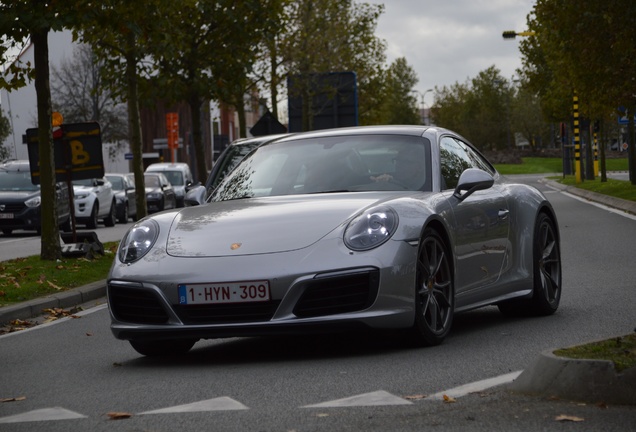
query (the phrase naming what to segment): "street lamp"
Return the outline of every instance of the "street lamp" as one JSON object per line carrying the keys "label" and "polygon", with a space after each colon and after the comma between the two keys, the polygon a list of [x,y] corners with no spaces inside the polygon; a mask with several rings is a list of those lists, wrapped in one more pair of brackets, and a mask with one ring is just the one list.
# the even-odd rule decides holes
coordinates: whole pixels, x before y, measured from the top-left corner
{"label": "street lamp", "polygon": [[427,111],[425,101],[425,97],[427,93],[435,91],[432,89],[428,89],[423,93],[422,98],[422,104],[424,112],[424,125],[430,125],[430,109],[429,107],[429,111]]}
{"label": "street lamp", "polygon": [[503,31],[502,36],[505,39],[513,39],[517,37],[515,36],[523,36],[525,37],[530,36],[534,36],[537,34],[533,31],[527,31],[517,32],[513,30],[512,31],[508,30],[510,31]]}

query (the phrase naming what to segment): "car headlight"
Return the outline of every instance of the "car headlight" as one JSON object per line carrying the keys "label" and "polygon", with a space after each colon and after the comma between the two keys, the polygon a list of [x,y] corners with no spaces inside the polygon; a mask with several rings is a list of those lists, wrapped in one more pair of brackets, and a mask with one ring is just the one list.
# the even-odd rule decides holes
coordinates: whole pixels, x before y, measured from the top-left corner
{"label": "car headlight", "polygon": [[34,208],[40,206],[41,202],[41,196],[37,196],[35,197],[34,197],[25,201],[25,205],[30,208]]}
{"label": "car headlight", "polygon": [[132,263],[142,258],[153,246],[159,234],[159,226],[154,220],[148,219],[135,224],[125,235],[120,244],[118,254],[119,260],[123,263]]}
{"label": "car headlight", "polygon": [[78,199],[81,200],[86,198],[90,195],[87,193],[78,193],[74,195],[74,199]]}
{"label": "car headlight", "polygon": [[398,216],[394,210],[385,206],[381,206],[366,211],[353,219],[346,228],[344,236],[344,243],[351,249],[360,251],[367,250],[377,247],[387,241],[394,233],[398,225]]}

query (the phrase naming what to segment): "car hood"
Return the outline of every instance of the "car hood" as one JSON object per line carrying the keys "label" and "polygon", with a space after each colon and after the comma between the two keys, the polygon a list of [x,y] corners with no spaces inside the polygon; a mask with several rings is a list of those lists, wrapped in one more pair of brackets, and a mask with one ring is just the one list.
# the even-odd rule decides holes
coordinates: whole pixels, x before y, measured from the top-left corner
{"label": "car hood", "polygon": [[173,256],[190,257],[232,256],[282,252],[304,248],[316,242],[338,227],[343,225],[365,208],[395,196],[395,194],[369,193],[350,194],[312,195],[311,200],[305,196],[285,196],[227,201],[186,208],[179,211],[171,226],[167,243],[167,253]]}
{"label": "car hood", "polygon": [[30,198],[35,197],[40,195],[40,191],[0,191],[0,200],[7,202],[18,202],[25,201]]}
{"label": "car hood", "polygon": [[73,189],[75,194],[82,192],[93,192],[95,191],[95,187],[91,186],[75,185],[73,185]]}

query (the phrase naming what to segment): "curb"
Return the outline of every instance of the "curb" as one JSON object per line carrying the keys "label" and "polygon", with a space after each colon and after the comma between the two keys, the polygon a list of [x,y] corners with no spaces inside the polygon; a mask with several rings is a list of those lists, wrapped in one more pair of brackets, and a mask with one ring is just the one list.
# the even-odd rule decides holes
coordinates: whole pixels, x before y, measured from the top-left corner
{"label": "curb", "polygon": [[551,350],[544,352],[514,381],[508,385],[508,389],[514,392],[547,397],[555,397],[579,402],[624,405],[636,405],[636,367],[630,368],[618,373],[615,369],[613,362],[606,360],[574,359],[555,356]]}
{"label": "curb", "polygon": [[539,182],[547,184],[555,189],[575,195],[593,202],[599,203],[615,209],[621,210],[627,213],[636,215],[636,202],[619,198],[609,196],[594,192],[581,189],[574,186],[567,186],[553,180],[544,179],[539,179]]}
{"label": "curb", "polygon": [[101,298],[106,295],[106,280],[102,280],[93,283],[59,293],[44,297],[31,300],[17,304],[0,308],[0,325],[4,324],[17,319],[25,320],[42,315],[44,309],[63,308],[67,308],[77,306],[83,303]]}

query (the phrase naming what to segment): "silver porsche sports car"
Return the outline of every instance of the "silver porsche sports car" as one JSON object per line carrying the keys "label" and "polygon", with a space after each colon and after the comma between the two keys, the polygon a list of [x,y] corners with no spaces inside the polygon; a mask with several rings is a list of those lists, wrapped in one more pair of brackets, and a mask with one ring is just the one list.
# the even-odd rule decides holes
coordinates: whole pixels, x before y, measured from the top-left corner
{"label": "silver porsche sports car", "polygon": [[[198,339],[323,331],[338,332],[353,329],[389,329],[398,331],[422,346],[439,344],[449,335],[455,313],[494,304],[505,314],[546,315],[556,312],[561,297],[561,266],[558,223],[552,206],[536,188],[507,182],[479,152],[461,136],[443,128],[423,126],[378,126],[334,129],[283,136],[254,148],[200,205],[161,212],[134,223],[122,240],[108,278],[108,300],[114,336],[129,342],[142,355],[156,355],[187,352]],[[204,197],[208,194],[193,190],[190,195]]]}

